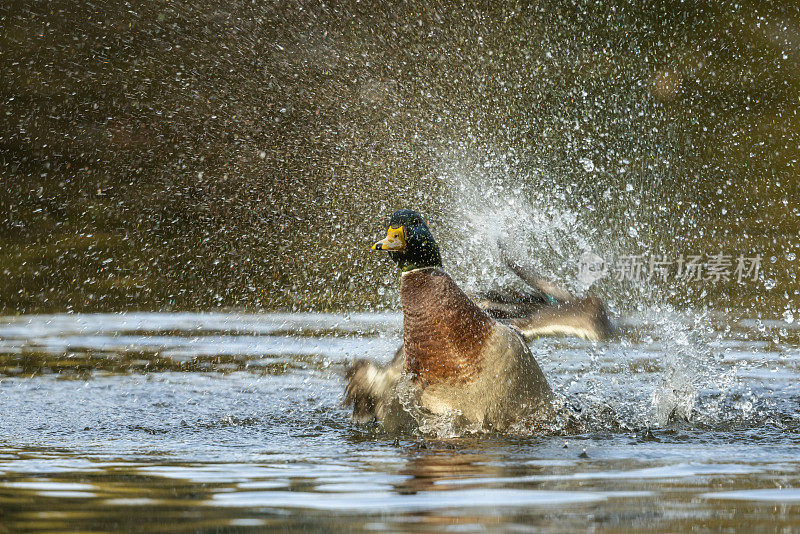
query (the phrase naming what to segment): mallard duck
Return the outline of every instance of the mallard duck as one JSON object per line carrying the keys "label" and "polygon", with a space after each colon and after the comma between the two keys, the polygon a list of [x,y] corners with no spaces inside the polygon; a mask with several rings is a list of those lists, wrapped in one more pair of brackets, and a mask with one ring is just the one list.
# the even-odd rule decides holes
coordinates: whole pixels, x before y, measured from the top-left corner
{"label": "mallard duck", "polygon": [[564,288],[539,276],[530,266],[521,263],[511,257],[503,243],[499,242],[501,258],[505,265],[530,287],[530,291],[520,291],[510,290],[486,292],[477,298],[477,304],[484,309],[494,318],[504,321],[521,332],[527,342],[541,336],[552,335],[571,335],[590,340],[606,340],[616,335],[618,330],[610,318],[602,300],[593,296],[578,298]]}
{"label": "mallard duck", "polygon": [[389,366],[381,368],[366,360],[357,361],[348,371],[345,404],[354,404],[354,418],[361,422],[377,419],[389,430],[412,429],[423,423],[420,418],[449,417],[469,426],[501,430],[522,419],[542,419],[550,415],[552,392],[545,377],[520,332],[497,321],[472,301],[443,269],[438,246],[422,217],[415,211],[404,209],[392,214],[386,238],[373,245],[372,249],[386,251],[401,270],[400,294],[403,313],[403,345]]}

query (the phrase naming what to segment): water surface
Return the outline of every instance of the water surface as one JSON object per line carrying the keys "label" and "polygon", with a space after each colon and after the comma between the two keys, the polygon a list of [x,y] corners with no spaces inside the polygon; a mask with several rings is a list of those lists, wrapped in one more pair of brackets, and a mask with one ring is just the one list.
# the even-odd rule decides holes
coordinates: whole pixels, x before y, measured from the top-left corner
{"label": "water surface", "polygon": [[564,339],[538,340],[531,346],[555,390],[561,392],[574,415],[571,425],[555,425],[546,435],[449,435],[446,429],[427,435],[394,436],[352,424],[341,402],[345,362],[358,356],[387,361],[399,342],[401,317],[395,314],[130,314],[24,316],[0,318],[0,403],[3,412],[0,434],[0,517],[9,531],[161,531],[278,528],[297,530],[538,530],[660,531],[800,528],[800,440],[797,327],[779,321],[735,320],[719,315],[698,322],[681,315],[625,318],[623,339],[600,344]]}

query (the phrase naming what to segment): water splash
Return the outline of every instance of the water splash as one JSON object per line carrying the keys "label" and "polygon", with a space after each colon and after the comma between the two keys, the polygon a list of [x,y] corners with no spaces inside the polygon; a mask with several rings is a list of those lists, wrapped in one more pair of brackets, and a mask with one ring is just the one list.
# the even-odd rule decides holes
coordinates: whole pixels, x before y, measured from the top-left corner
{"label": "water splash", "polygon": [[[651,234],[651,220],[638,220],[636,211],[629,211],[625,227],[599,227],[592,224],[594,208],[589,201],[571,196],[571,188],[544,170],[530,166],[526,170],[513,153],[498,155],[489,151],[483,159],[462,147],[442,154],[439,175],[448,196],[442,229],[445,259],[462,287],[473,292],[519,283],[502,264],[498,242],[503,242],[512,255],[527,262],[542,275],[576,291],[587,289],[577,281],[578,259],[589,252],[605,259],[635,254]],[[735,385],[735,369],[722,369],[710,344],[711,320],[706,313],[680,309],[667,301],[666,296],[677,288],[656,281],[640,284],[608,278],[600,281],[590,290],[618,309],[621,320],[631,313],[636,314],[638,323],[626,329],[626,335],[658,346],[658,376],[637,392],[617,390],[607,374],[597,373],[593,367],[604,353],[619,350],[598,344],[585,349],[589,365],[570,374],[570,379],[560,385],[566,395],[577,392],[584,425],[624,428],[660,428],[677,421],[711,424],[723,417],[730,404],[722,400]],[[623,351],[632,346],[624,338],[621,342]],[[546,349],[536,359],[545,360],[549,357]],[[636,370],[626,369],[625,374],[636,374]],[[574,403],[574,397],[569,397],[565,404]],[[637,191],[628,188],[628,194],[636,195]]]}
{"label": "water splash", "polygon": [[448,200],[445,207],[445,238],[447,243],[458,243],[455,247],[444,245],[445,253],[450,261],[456,260],[452,269],[466,289],[476,291],[492,286],[514,284],[516,280],[502,264],[498,243],[502,242],[511,255],[523,259],[544,276],[575,287],[578,259],[583,252],[597,250],[596,229],[586,225],[577,213],[566,207],[569,188],[564,188],[539,169],[521,170],[512,153],[480,162],[474,157],[463,157],[464,151],[452,151],[441,158],[439,177],[444,184]]}

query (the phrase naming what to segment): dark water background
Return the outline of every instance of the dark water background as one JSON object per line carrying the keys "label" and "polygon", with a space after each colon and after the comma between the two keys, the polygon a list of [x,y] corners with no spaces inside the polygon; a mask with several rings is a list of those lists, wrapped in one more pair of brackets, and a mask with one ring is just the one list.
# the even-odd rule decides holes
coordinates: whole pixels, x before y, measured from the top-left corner
{"label": "dark water background", "polygon": [[[140,309],[357,310],[396,308],[394,274],[366,250],[393,209],[412,206],[425,214],[443,242],[445,262],[456,270],[492,254],[483,248],[466,257],[454,240],[475,206],[462,205],[464,181],[501,199],[536,200],[536,210],[549,214],[574,213],[575,229],[608,254],[717,252],[765,256],[765,277],[776,284],[668,284],[646,299],[683,305],[742,308],[770,316],[797,305],[795,262],[786,258],[797,254],[800,69],[800,11],[792,2],[565,2],[452,4],[432,2],[119,2],[7,1],[0,8],[0,192],[0,305],[6,313]],[[574,275],[574,253],[563,257],[525,227],[514,234],[530,256],[550,263],[547,273],[567,283]],[[595,291],[629,309],[640,303],[617,298],[621,289],[599,284]]]}

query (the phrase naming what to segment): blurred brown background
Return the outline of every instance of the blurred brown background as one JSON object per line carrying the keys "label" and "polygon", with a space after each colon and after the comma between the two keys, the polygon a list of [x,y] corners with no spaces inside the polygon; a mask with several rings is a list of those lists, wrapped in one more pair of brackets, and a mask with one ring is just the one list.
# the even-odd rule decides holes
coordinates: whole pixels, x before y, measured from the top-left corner
{"label": "blurred brown background", "polygon": [[[800,215],[797,172],[800,155],[800,10],[796,3],[742,2],[634,2],[442,3],[426,2],[115,2],[7,1],[0,10],[0,313],[58,311],[210,309],[220,307],[259,310],[379,309],[396,307],[396,272],[368,249],[393,209],[411,206],[423,212],[442,240],[445,259],[465,277],[472,266],[461,258],[455,237],[464,209],[458,205],[458,176],[501,184],[507,197],[552,198],[556,208],[580,215],[580,223],[625,254],[652,251],[676,254],[697,250],[763,253],[766,283],[667,285],[655,296],[682,305],[736,308],[775,317],[798,304],[796,277]],[[622,308],[629,306],[626,287],[608,283],[595,289]],[[546,247],[531,253],[558,260]]]}

